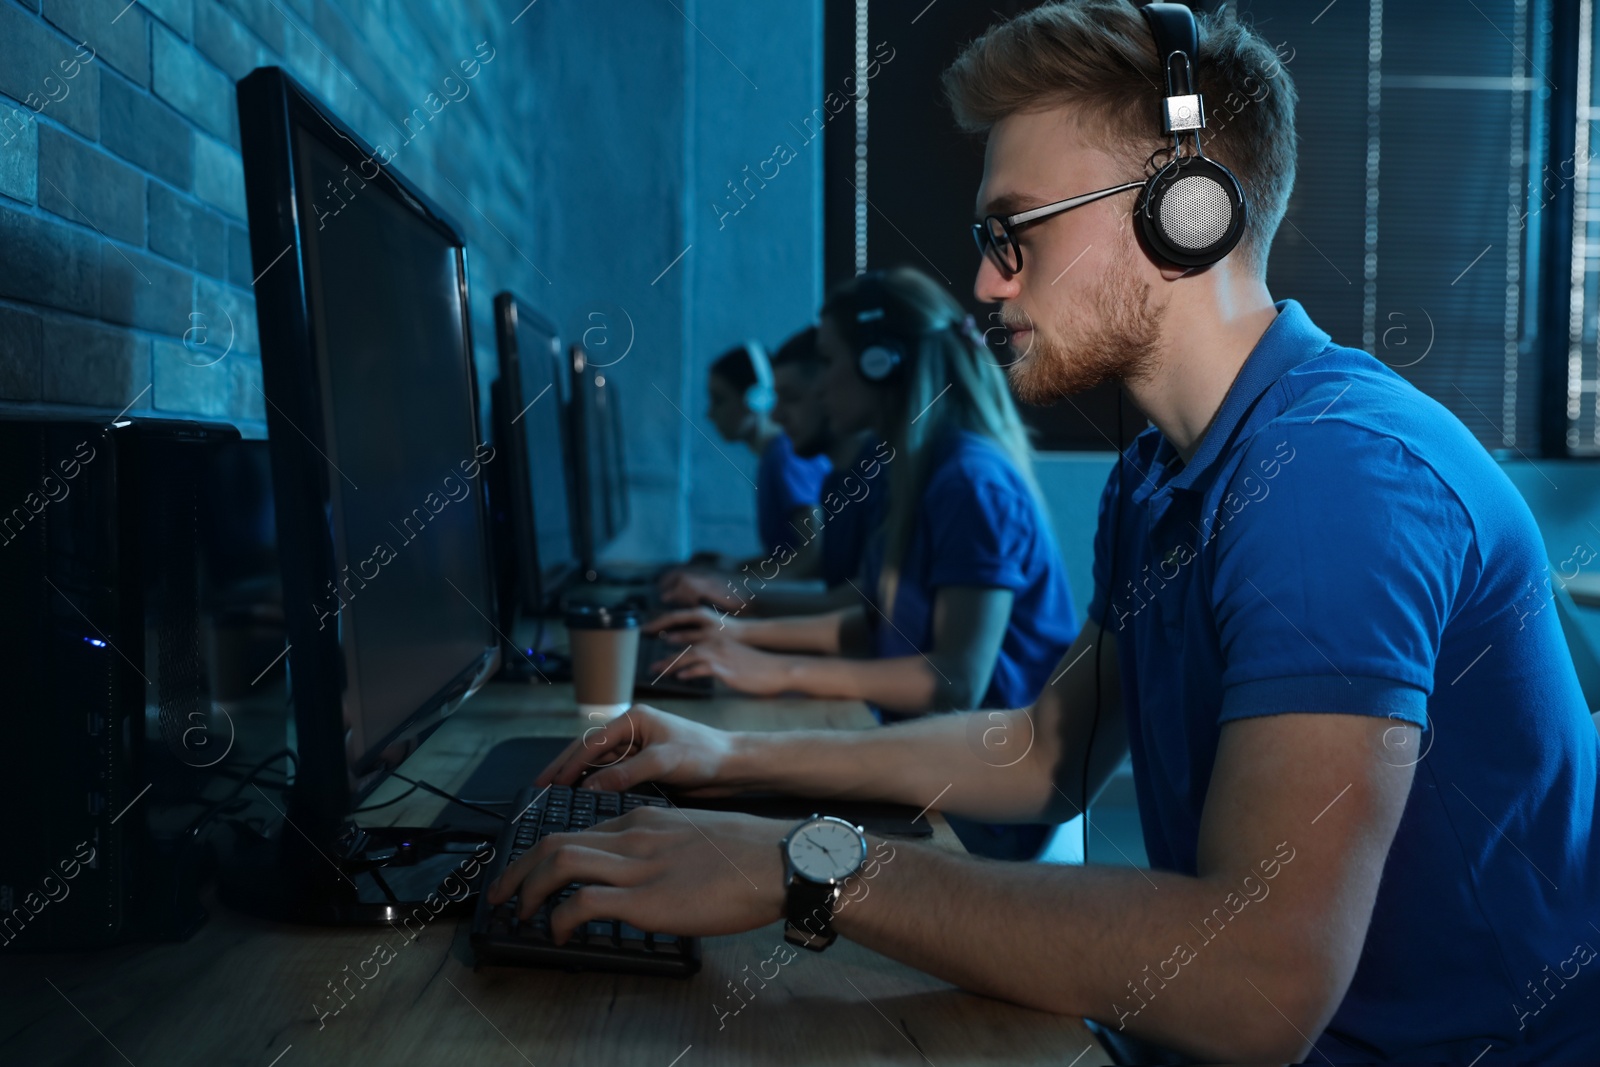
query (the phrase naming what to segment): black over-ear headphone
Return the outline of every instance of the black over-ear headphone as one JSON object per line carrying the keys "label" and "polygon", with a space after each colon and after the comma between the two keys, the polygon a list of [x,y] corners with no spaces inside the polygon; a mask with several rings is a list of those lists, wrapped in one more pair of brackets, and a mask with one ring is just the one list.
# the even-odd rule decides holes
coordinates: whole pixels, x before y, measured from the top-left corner
{"label": "black over-ear headphone", "polygon": [[860,373],[867,381],[879,384],[889,380],[906,360],[905,348],[897,339],[885,336],[860,351],[857,356],[857,366]]}
{"label": "black over-ear headphone", "polygon": [[984,347],[984,339],[971,315],[937,321],[929,328],[908,333],[903,323],[897,328],[890,324],[892,298],[886,284],[886,273],[880,270],[870,270],[857,276],[854,297],[856,309],[851,327],[851,343],[856,353],[856,368],[864,380],[879,385],[901,373],[901,368],[913,361],[916,346],[921,338],[949,330],[959,330],[977,350]]}
{"label": "black over-ear headphone", "polygon": [[[1163,132],[1173,135],[1173,157],[1147,181],[1134,210],[1147,245],[1158,257],[1179,267],[1204,267],[1220,261],[1239,243],[1248,215],[1240,183],[1227,168],[1203,155],[1198,131],[1206,127],[1203,100],[1198,92],[1198,27],[1191,9],[1179,3],[1150,3],[1141,8],[1154,38],[1164,73]],[[1194,155],[1182,155],[1183,134],[1193,133]]]}
{"label": "black over-ear headphone", "polygon": [[859,373],[867,381],[878,384],[888,381],[909,360],[905,340],[888,330],[888,295],[882,271],[867,271],[858,276],[855,293],[857,309],[855,313],[851,339],[856,352],[856,365]]}

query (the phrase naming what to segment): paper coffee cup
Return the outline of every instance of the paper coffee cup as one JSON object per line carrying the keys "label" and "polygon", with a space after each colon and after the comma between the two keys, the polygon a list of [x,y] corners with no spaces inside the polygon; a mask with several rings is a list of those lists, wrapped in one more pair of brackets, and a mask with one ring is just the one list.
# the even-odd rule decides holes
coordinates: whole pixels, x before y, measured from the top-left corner
{"label": "paper coffee cup", "polygon": [[628,606],[578,604],[567,607],[566,616],[574,689],[579,713],[587,721],[604,721],[623,713],[631,706],[636,671],[641,620],[638,611]]}
{"label": "paper coffee cup", "polygon": [[618,717],[625,713],[631,705],[631,701],[606,704],[578,703],[577,708],[580,717],[587,723],[594,725],[602,724]]}

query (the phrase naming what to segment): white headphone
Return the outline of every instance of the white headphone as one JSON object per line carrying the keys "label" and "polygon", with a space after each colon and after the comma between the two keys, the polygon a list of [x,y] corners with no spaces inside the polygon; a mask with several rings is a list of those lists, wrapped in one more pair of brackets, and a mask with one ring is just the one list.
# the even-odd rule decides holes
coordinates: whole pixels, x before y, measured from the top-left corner
{"label": "white headphone", "polygon": [[750,340],[743,345],[756,380],[744,392],[744,403],[751,412],[758,414],[769,414],[776,405],[774,378],[770,360],[763,346],[758,341]]}

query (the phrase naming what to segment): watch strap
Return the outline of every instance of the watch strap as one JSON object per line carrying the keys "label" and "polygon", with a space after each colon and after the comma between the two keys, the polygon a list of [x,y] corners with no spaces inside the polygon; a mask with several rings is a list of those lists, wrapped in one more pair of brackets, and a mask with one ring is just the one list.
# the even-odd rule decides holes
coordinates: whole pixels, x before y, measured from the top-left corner
{"label": "watch strap", "polygon": [[839,892],[838,886],[813,882],[798,876],[791,878],[786,897],[785,939],[792,944],[820,951],[832,944],[836,937],[833,927],[833,907]]}

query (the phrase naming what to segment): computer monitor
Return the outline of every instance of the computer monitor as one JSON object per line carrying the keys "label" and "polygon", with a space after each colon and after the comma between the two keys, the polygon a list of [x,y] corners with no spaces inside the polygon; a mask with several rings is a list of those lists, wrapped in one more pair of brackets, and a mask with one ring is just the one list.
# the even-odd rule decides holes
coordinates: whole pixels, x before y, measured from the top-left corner
{"label": "computer monitor", "polygon": [[528,615],[542,615],[554,609],[561,588],[578,565],[571,511],[566,403],[569,384],[555,327],[507,291],[496,295],[495,308],[500,373],[492,389],[497,443],[505,464],[495,484],[502,487],[503,499],[495,505],[496,519],[503,522],[508,543],[501,587],[503,619],[518,606]]}
{"label": "computer monitor", "polygon": [[602,492],[604,543],[611,544],[626,528],[629,521],[629,497],[625,458],[622,409],[622,402],[614,374],[599,369],[594,376],[594,406],[596,414],[595,426],[598,436],[596,447],[601,459],[600,473]]}
{"label": "computer monitor", "polygon": [[483,468],[497,458],[479,434],[463,240],[441,211],[282,70],[269,67],[250,73],[237,87],[286,626],[298,763],[286,810],[293,829],[280,834],[277,897],[254,906],[332,921],[380,916],[345,868],[369,871],[368,836],[349,819],[359,802],[494,671],[499,653]]}
{"label": "computer monitor", "polygon": [[608,368],[593,366],[581,344],[573,344],[568,351],[572,393],[569,408],[577,540],[581,564],[589,581],[599,578],[597,559],[601,551],[619,535],[628,522],[627,481],[625,472],[620,402],[616,383]]}

